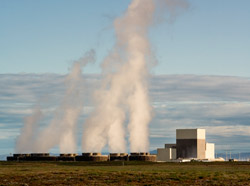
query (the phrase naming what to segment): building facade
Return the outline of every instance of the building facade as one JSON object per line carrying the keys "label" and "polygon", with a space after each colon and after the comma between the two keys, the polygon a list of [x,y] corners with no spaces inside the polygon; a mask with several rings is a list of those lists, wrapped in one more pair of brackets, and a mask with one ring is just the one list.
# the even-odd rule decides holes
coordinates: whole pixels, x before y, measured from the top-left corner
{"label": "building facade", "polygon": [[176,140],[177,154],[177,158],[190,158],[205,159],[206,157],[206,144],[205,129],[177,129],[176,132]]}
{"label": "building facade", "polygon": [[176,132],[176,144],[165,144],[165,148],[161,148],[157,149],[157,161],[172,161],[178,159],[206,159],[210,160],[214,159],[214,149],[215,145],[212,143],[206,143],[206,133],[205,129],[177,129]]}

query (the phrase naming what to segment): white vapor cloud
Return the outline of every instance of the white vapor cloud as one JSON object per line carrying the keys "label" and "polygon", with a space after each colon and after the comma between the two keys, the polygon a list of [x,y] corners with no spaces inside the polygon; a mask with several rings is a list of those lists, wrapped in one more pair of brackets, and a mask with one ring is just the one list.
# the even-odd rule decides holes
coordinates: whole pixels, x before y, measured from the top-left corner
{"label": "white vapor cloud", "polygon": [[42,112],[40,108],[36,108],[30,116],[25,119],[25,123],[20,135],[17,139],[16,152],[20,153],[31,152],[48,152],[52,148],[59,144],[60,153],[73,153],[77,150],[76,137],[76,131],[77,123],[82,111],[83,104],[83,100],[80,88],[83,82],[82,77],[82,69],[86,64],[95,60],[95,52],[92,50],[84,54],[85,56],[74,62],[69,74],[65,77],[65,90],[63,100],[55,111],[54,116],[49,125],[45,129],[39,130],[38,125],[42,117]]}
{"label": "white vapor cloud", "polygon": [[[250,122],[250,79],[242,77],[212,76],[184,75],[162,75],[158,76],[153,76],[149,84],[149,88],[152,104],[154,108],[154,116],[149,126],[150,142],[150,149],[157,147],[162,147],[163,143],[175,142],[175,128],[185,128],[198,127],[207,129],[207,137],[210,142],[215,142],[218,151],[230,143],[231,147],[238,148],[242,151],[250,147],[249,130]],[[63,98],[62,96],[65,89],[63,83],[65,76],[53,74],[0,74],[0,131],[2,136],[7,131],[10,135],[5,135],[4,140],[0,140],[0,146],[14,148],[15,144],[15,140],[22,125],[22,119],[32,113],[31,107],[36,104],[36,99],[41,99],[40,107],[44,115],[51,115],[40,123],[42,128],[46,127],[49,122],[52,118],[55,103],[60,103]],[[100,75],[84,75],[85,82],[81,85],[82,91],[87,90],[88,93],[83,95],[86,104],[81,113],[82,123],[87,116],[88,117],[93,110],[93,104],[91,101],[91,93],[96,87],[100,86]],[[41,95],[48,95],[47,99],[43,99]],[[25,91],[18,87],[25,87]],[[79,137],[82,133],[78,131]]]}

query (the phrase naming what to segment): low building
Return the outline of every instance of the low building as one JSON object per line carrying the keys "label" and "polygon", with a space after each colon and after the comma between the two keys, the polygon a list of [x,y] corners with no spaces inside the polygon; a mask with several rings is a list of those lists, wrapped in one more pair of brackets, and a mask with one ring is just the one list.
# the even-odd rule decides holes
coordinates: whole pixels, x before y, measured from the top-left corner
{"label": "low building", "polygon": [[165,148],[161,148],[157,149],[157,161],[170,161],[176,159],[176,148],[170,147],[167,146],[166,148],[166,145],[169,145],[167,144],[166,144],[165,143]]}
{"label": "low building", "polygon": [[206,159],[215,159],[215,144],[213,143],[206,143]]}

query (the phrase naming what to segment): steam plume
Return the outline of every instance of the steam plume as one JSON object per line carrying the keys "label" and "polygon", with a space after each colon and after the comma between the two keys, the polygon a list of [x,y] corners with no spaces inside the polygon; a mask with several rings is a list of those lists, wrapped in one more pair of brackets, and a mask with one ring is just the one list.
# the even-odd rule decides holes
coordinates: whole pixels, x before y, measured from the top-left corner
{"label": "steam plume", "polygon": [[17,139],[16,143],[16,147],[15,151],[21,153],[26,153],[31,151],[31,149],[30,149],[34,140],[35,140],[37,129],[38,131],[38,124],[39,122],[42,118],[42,113],[38,105],[37,107],[35,107],[32,114],[24,119],[24,127],[22,128],[20,136]]}
{"label": "steam plume", "polygon": [[[102,73],[103,77],[100,89],[96,91],[94,95],[95,101],[95,108],[91,116],[87,119],[82,141],[82,150],[90,152],[100,152],[105,145],[108,144],[110,152],[126,152],[126,129],[129,133],[130,151],[139,151],[143,152],[148,151],[149,144],[148,135],[149,135],[148,126],[152,118],[152,110],[148,93],[148,79],[150,76],[150,69],[154,66],[155,61],[148,38],[149,29],[155,21],[160,22],[163,15],[162,12],[167,11],[169,14],[169,20],[172,21],[178,13],[179,8],[185,8],[188,4],[183,0],[132,0],[126,12],[114,21],[116,41],[113,48],[110,53],[104,60],[102,64]],[[70,73],[65,80],[66,90],[63,101],[55,113],[53,119],[49,125],[37,135],[33,136],[36,129],[36,124],[39,120],[41,116],[40,111],[34,111],[34,114],[27,120],[21,135],[19,136],[16,148],[18,152],[30,151],[35,152],[46,152],[54,146],[59,145],[61,153],[66,153],[75,152],[76,148],[75,135],[77,121],[83,106],[83,100],[80,93],[80,85],[82,81],[82,73],[81,68],[89,62],[94,60],[94,51],[90,51],[81,59],[74,63]],[[29,144],[29,147],[23,147]]]}
{"label": "steam plume", "polygon": [[149,133],[148,129],[148,125],[152,118],[152,109],[150,105],[150,100],[148,94],[148,88],[147,81],[150,69],[155,63],[148,38],[148,32],[150,27],[158,17],[164,15],[160,13],[155,14],[157,10],[168,10],[171,20],[177,13],[178,7],[184,7],[188,4],[183,0],[133,0],[124,15],[116,19],[114,23],[116,42],[111,52],[104,61],[102,65],[104,78],[101,89],[96,92],[95,96],[96,104],[95,109],[90,118],[87,120],[82,142],[83,151],[101,151],[104,146],[108,143],[110,152],[126,152],[125,127],[126,114],[128,117],[128,127],[129,133],[130,151],[144,152],[148,151],[149,143],[148,137]]}
{"label": "steam plume", "polygon": [[[72,153],[76,151],[76,142],[75,135],[77,122],[78,118],[81,113],[83,105],[83,99],[80,93],[82,82],[82,69],[86,64],[95,60],[95,53],[92,49],[91,51],[87,52],[84,57],[75,62],[72,67],[71,71],[65,80],[66,87],[66,91],[63,100],[61,104],[56,111],[53,119],[47,128],[46,128],[39,133],[33,143],[30,147],[29,151],[36,152],[48,152],[53,146],[59,145],[60,151],[62,153]],[[35,119],[38,115],[32,115],[30,121],[26,128],[31,128],[31,131],[34,124]],[[22,149],[25,144],[18,142],[17,145],[18,153]],[[22,136],[26,136],[30,131],[30,130],[23,130]]]}

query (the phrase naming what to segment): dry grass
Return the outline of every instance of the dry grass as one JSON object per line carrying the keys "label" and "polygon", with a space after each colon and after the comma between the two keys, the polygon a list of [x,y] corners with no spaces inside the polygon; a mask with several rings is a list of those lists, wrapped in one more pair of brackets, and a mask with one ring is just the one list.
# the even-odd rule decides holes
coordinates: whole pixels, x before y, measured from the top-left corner
{"label": "dry grass", "polygon": [[125,162],[124,167],[122,162],[104,162],[100,163],[90,162],[0,162],[0,185],[80,185],[250,185],[250,163],[246,162],[235,162],[213,163],[160,163],[138,162]]}

